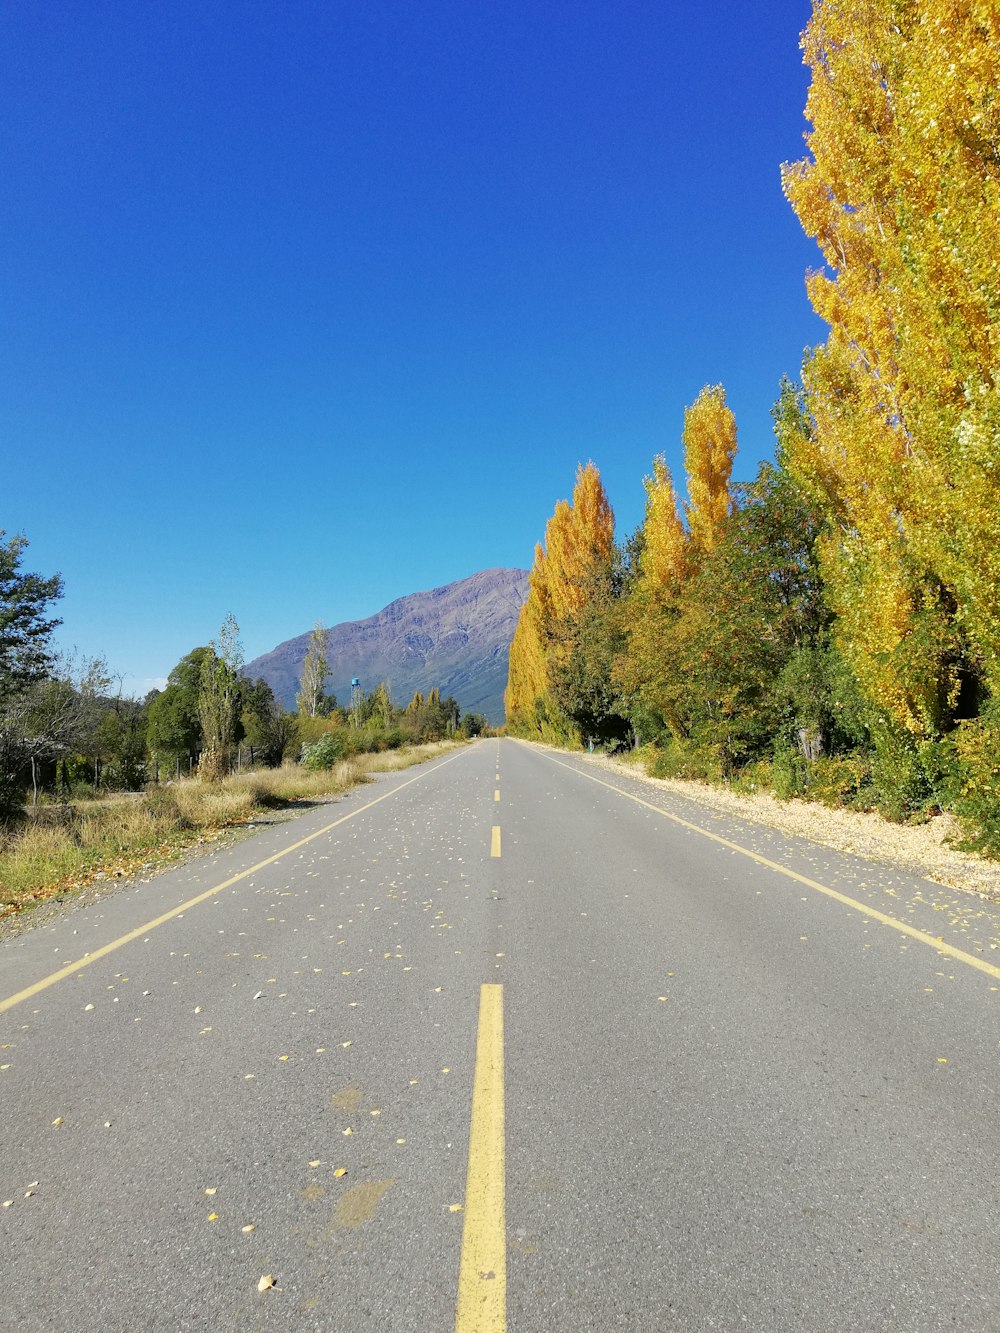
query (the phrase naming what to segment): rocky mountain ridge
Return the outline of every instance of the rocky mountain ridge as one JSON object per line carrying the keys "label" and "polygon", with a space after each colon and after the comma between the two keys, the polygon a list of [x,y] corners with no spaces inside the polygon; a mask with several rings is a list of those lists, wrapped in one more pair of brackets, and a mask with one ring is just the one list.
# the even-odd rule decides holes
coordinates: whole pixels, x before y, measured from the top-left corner
{"label": "rocky mountain ridge", "polygon": [[[350,700],[352,678],[357,676],[366,692],[387,679],[397,703],[406,703],[414,692],[440,688],[442,696],[454,695],[464,712],[482,712],[492,724],[504,721],[503,691],[506,684],[510,643],[528,588],[528,571],[515,569],[490,569],[441,587],[400,597],[367,619],[340,623],[325,631],[329,674],[327,686],[343,704]],[[309,631],[286,641],[246,665],[243,672],[252,679],[265,678],[280,701],[293,707],[309,639]]]}

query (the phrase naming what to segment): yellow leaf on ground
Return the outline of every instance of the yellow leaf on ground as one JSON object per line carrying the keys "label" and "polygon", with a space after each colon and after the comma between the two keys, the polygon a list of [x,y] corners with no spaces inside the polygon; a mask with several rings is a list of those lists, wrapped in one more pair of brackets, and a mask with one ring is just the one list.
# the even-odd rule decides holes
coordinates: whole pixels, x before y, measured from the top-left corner
{"label": "yellow leaf on ground", "polygon": [[273,1288],[277,1285],[276,1279],[271,1275],[262,1275],[257,1286],[258,1292],[262,1293]]}

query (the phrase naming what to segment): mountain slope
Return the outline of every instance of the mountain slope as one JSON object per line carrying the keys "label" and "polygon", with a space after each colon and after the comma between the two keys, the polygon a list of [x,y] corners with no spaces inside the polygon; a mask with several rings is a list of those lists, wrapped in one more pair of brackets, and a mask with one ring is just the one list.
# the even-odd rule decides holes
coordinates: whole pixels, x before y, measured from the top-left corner
{"label": "mountain slope", "polygon": [[[493,724],[504,721],[503,692],[507,677],[509,648],[520,609],[527,594],[527,570],[491,569],[443,587],[402,597],[367,619],[339,624],[326,631],[327,656],[330,670],[327,687],[343,703],[349,703],[352,677],[357,677],[368,693],[383,679],[389,681],[396,703],[406,703],[414,692],[440,688],[442,696],[454,695],[464,712],[482,712]],[[284,642],[246,665],[244,675],[267,680],[280,701],[292,707],[308,645],[309,632]]]}

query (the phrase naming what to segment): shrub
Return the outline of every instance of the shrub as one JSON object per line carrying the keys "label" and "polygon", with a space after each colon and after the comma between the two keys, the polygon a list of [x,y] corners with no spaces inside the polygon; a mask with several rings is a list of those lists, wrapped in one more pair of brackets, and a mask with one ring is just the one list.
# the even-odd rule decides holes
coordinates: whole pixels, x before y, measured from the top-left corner
{"label": "shrub", "polygon": [[964,849],[977,851],[993,858],[1000,858],[1000,701],[989,701],[978,719],[963,722],[949,737],[925,757],[927,766],[934,762],[940,773],[940,793],[942,802],[956,814],[966,836],[961,845]]}
{"label": "shrub", "polygon": [[808,782],[808,764],[799,747],[787,742],[778,742],[775,746],[772,763],[772,785],[775,796],[781,800],[787,800],[797,797],[801,797],[806,793]]}
{"label": "shrub", "polygon": [[824,756],[813,761],[808,768],[806,795],[809,799],[832,808],[863,808],[870,804],[871,794],[870,780],[871,776],[870,766],[865,758],[859,755],[844,756]]}
{"label": "shrub", "polygon": [[699,748],[687,742],[672,738],[664,745],[650,747],[651,758],[648,764],[648,770],[652,776],[663,778],[673,778],[708,781],[719,781],[721,777],[721,764],[719,758],[709,750]]}
{"label": "shrub", "polygon": [[875,747],[871,774],[875,806],[885,817],[895,822],[920,822],[927,819],[935,807],[934,793],[915,737],[886,721],[881,721],[871,729]]}
{"label": "shrub", "polygon": [[307,769],[313,771],[332,768],[335,763],[343,757],[345,748],[343,741],[340,737],[328,732],[315,741],[305,743],[302,748],[302,765]]}

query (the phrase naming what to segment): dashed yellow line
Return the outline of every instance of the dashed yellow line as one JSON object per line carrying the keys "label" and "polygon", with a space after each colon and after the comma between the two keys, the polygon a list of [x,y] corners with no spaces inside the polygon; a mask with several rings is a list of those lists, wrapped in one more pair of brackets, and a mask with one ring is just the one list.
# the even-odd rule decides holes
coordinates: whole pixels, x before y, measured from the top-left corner
{"label": "dashed yellow line", "polygon": [[771,860],[741,845],[701,827],[574,766],[545,755],[554,763],[621,795],[641,806],[752,860],[765,867],[812,889],[932,948],[939,953],[966,964],[995,979],[1000,980],[1000,969],[984,960],[962,950],[881,911]]}
{"label": "dashed yellow line", "polygon": [[455,1325],[456,1333],[506,1333],[506,1255],[503,988],[499,984],[481,984],[463,1231]]}
{"label": "dashed yellow line", "polygon": [[499,789],[496,789],[494,795],[494,801],[499,803],[500,797],[500,793]]}
{"label": "dashed yellow line", "polygon": [[78,960],[61,968],[20,991],[0,1000],[0,1014],[29,999],[129,943],[206,901],[226,889],[299,849],[344,823],[395,795],[404,788],[464,754],[463,750],[400,784],[392,790],[374,799],[278,852],[188,900],[116,939],[94,950]]}
{"label": "dashed yellow line", "polygon": [[501,833],[500,826],[492,826],[491,847],[490,852],[491,858],[497,858],[501,857]]}

